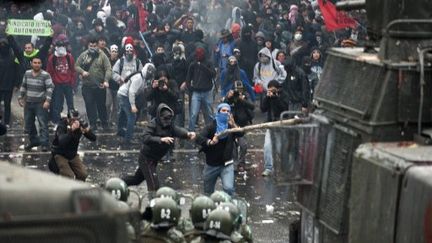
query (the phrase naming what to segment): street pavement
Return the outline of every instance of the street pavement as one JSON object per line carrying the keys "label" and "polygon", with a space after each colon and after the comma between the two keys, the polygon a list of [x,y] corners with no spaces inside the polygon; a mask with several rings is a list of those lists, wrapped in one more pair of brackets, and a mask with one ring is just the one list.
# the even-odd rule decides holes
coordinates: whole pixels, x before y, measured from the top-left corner
{"label": "street pavement", "polygon": [[[255,131],[246,135],[249,145],[249,150],[247,156],[247,169],[245,173],[236,173],[236,190],[237,196],[246,200],[249,206],[248,211],[248,223],[252,228],[255,242],[289,242],[289,224],[299,218],[299,208],[294,204],[295,199],[296,187],[285,184],[279,185],[273,177],[266,178],[261,176],[263,169],[263,153],[262,149],[264,138],[264,131]],[[89,176],[87,182],[96,185],[101,185],[108,179],[112,177],[120,177],[134,172],[138,164],[139,137],[143,127],[137,127],[133,144],[126,147],[120,144],[120,139],[116,137],[114,128],[97,132],[97,142],[93,143],[85,139],[82,140],[79,151],[89,171]],[[176,146],[173,157],[168,161],[163,161],[158,165],[159,177],[162,186],[170,186],[186,196],[189,197],[203,192],[202,172],[204,165],[204,155],[198,153],[198,149],[187,141],[185,146]],[[28,168],[48,171],[47,164],[51,153],[38,150],[26,153],[23,149],[26,139],[23,133],[22,116],[22,109],[18,106],[14,96],[13,109],[14,116],[13,123],[7,135],[0,138],[0,160],[20,165]],[[78,95],[75,98],[75,105],[78,110],[85,111],[82,96]],[[147,192],[145,182],[137,187],[131,187],[144,196]],[[264,115],[256,111],[256,123],[264,121]],[[183,206],[183,215],[188,213],[190,201]],[[137,201],[132,194],[129,202],[134,205]],[[53,131],[50,130],[50,140],[52,141]],[[216,188],[221,189],[219,181]]]}

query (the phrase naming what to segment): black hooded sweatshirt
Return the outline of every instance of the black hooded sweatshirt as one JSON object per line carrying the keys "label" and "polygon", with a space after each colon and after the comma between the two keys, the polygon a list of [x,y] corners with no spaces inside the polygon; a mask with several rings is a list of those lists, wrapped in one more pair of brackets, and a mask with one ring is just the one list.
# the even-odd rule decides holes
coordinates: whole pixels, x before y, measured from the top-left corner
{"label": "black hooded sweatshirt", "polygon": [[158,161],[168,152],[172,145],[161,142],[161,137],[177,137],[187,139],[188,137],[188,131],[185,129],[177,126],[173,124],[167,127],[162,127],[160,119],[160,115],[162,110],[167,110],[171,112],[174,117],[174,112],[170,107],[163,103],[162,103],[157,107],[156,117],[150,121],[150,122],[144,130],[143,139],[143,145],[140,152],[146,159],[154,161]]}

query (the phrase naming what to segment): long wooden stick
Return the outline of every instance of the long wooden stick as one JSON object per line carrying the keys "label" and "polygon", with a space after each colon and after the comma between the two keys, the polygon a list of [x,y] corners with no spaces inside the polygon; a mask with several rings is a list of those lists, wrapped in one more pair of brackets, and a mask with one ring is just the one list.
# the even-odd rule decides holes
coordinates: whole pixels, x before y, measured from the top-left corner
{"label": "long wooden stick", "polygon": [[278,121],[262,123],[243,127],[235,128],[228,129],[217,135],[219,136],[219,137],[229,133],[242,132],[247,132],[253,130],[262,129],[266,129],[274,127],[282,126],[289,126],[303,123],[308,119],[300,118],[295,118],[291,119],[283,120]]}

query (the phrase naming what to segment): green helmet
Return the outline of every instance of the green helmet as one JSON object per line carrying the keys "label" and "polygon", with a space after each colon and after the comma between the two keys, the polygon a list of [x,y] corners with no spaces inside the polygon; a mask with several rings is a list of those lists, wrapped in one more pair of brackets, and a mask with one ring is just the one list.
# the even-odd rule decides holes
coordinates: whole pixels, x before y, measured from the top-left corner
{"label": "green helmet", "polygon": [[169,228],[177,225],[181,214],[181,209],[173,199],[169,198],[156,198],[151,201],[152,209],[152,228]]}
{"label": "green helmet", "polygon": [[179,198],[180,198],[177,192],[173,189],[169,187],[160,187],[156,192],[156,198],[169,198],[173,199],[176,203],[179,203]]}
{"label": "green helmet", "polygon": [[201,196],[196,197],[192,203],[190,211],[190,217],[193,223],[196,228],[204,228],[204,224],[207,218],[211,211],[213,211],[216,207],[215,203],[213,201],[210,197],[201,195]]}
{"label": "green helmet", "polygon": [[212,193],[210,197],[214,202],[216,205],[216,206],[223,202],[230,202],[231,200],[231,196],[230,196],[226,193],[222,191],[216,191]]}
{"label": "green helmet", "polygon": [[118,200],[120,200],[126,202],[128,198],[129,194],[129,190],[126,184],[122,179],[118,178],[110,178],[105,184],[105,189],[112,194],[112,196]]}
{"label": "green helmet", "polygon": [[234,230],[234,227],[232,218],[230,213],[223,209],[219,208],[216,209],[210,213],[206,221],[205,226],[206,234],[210,236],[219,239],[228,240],[232,239],[230,237]]}
{"label": "green helmet", "polygon": [[224,202],[219,204],[218,208],[220,208],[230,213],[233,220],[233,222],[235,229],[238,229],[242,221],[242,216],[240,211],[238,207],[232,203],[230,202]]}

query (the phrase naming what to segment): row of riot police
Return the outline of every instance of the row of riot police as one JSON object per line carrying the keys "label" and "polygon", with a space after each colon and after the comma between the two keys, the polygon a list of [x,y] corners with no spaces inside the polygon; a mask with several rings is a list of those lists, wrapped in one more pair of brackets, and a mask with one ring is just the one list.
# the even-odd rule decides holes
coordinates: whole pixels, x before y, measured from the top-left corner
{"label": "row of riot police", "polygon": [[[202,195],[198,195],[193,200],[189,212],[189,218],[182,217],[182,213],[181,206],[184,202],[185,198],[170,187],[162,187],[157,190],[154,198],[150,201],[144,212],[141,215],[141,222],[138,228],[129,226],[131,233],[131,241],[138,242],[155,243],[182,242],[204,243],[211,242],[253,242],[252,233],[250,227],[246,224],[247,204],[241,199],[234,199],[223,191],[215,191],[210,197]],[[111,178],[105,184],[105,189],[113,195],[123,205],[127,202],[129,195],[129,190],[125,182],[118,178]]]}

